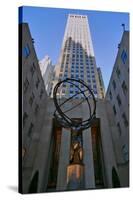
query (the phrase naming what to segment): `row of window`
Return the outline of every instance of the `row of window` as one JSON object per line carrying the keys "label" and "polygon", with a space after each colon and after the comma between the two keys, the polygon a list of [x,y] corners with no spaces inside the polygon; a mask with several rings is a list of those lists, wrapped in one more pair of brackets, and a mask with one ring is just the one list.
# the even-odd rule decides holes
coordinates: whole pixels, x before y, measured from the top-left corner
{"label": "row of window", "polygon": [[[79,91],[76,87],[75,90],[70,90],[69,93],[70,95],[78,93],[80,93],[80,89]],[[65,88],[64,90],[63,88],[62,93],[65,94],[66,92]],[[93,90],[92,88],[94,94],[97,94],[97,90]],[[67,94],[68,94],[68,93],[67,92]]]}
{"label": "row of window", "polygon": [[[125,113],[123,113],[122,116],[124,126],[127,127],[129,126],[129,124]],[[118,131],[121,136],[122,132],[122,131],[120,123],[118,121],[117,125]],[[114,113],[116,113],[116,110],[114,106],[113,107]],[[114,109],[115,109],[115,110],[114,111]]]}
{"label": "row of window", "polygon": [[[26,93],[29,86],[29,82],[27,78],[26,78],[24,82],[24,89],[23,87],[24,93]],[[40,80],[37,76],[36,85],[35,83],[37,90],[40,83]]]}
{"label": "row of window", "polygon": [[74,67],[78,68],[82,67],[82,69],[85,65],[87,69],[93,68],[95,66],[91,63],[90,65],[90,63],[81,61],[82,62],[76,62],[78,61],[74,62],[73,61],[71,62],[65,62],[67,63],[63,62],[61,64],[61,68],[66,67],[68,67],[69,63],[71,66],[71,68],[76,68]]}
{"label": "row of window", "polygon": [[[78,86],[79,88],[86,88],[84,85],[81,85],[78,83],[76,82],[75,85],[72,84],[70,85],[70,88],[77,88]],[[95,84],[92,86],[91,85],[88,85],[91,88],[93,87],[93,89],[96,89],[97,87]],[[66,88],[66,84],[65,83],[62,85],[63,88]],[[77,85],[75,86],[75,85]]]}
{"label": "row of window", "polygon": [[[25,112],[23,116],[23,126],[24,128],[28,120],[28,116],[29,117],[27,113]],[[30,137],[33,130],[33,126],[34,127],[33,123],[31,123],[28,130],[28,136]],[[35,104],[35,108],[34,111],[35,115],[37,115],[39,111],[39,105],[37,104]]]}
{"label": "row of window", "polygon": [[[123,90],[124,95],[126,95],[128,91],[127,85],[126,85],[125,81],[123,81],[121,86],[122,88],[122,92]],[[112,83],[114,90],[116,89],[116,83],[114,79]],[[109,95],[111,100],[112,100],[113,96],[112,97],[112,93],[110,89]]]}
{"label": "row of window", "polygon": [[[70,76],[69,75],[65,73],[63,77],[64,78],[70,78],[68,77],[75,78],[80,78],[84,79],[87,78],[87,81],[90,82],[91,82],[92,79],[92,82],[96,83],[94,82],[96,82],[95,77],[93,74],[90,78],[90,75],[84,76],[84,74],[78,74],[80,73],[76,74],[72,74],[72,72]],[[60,75],[59,78],[60,80],[62,77],[62,75]],[[91,77],[91,81],[90,79]]]}
{"label": "row of window", "polygon": [[[79,73],[77,74],[81,73],[79,74],[84,74],[84,71],[83,67],[78,68],[80,67],[73,68],[75,67],[71,67],[71,72],[72,74],[76,73],[74,74]],[[94,72],[95,74],[94,69],[90,69],[92,70],[90,71],[91,70],[86,67],[86,71],[85,75],[90,76],[91,73],[93,77],[94,76]],[[62,74],[63,70],[61,67],[59,76],[63,76],[63,72]],[[68,68],[65,68],[65,74],[69,73],[68,72]]]}
{"label": "row of window", "polygon": [[[80,59],[81,61],[84,57],[85,60],[91,63],[93,63],[94,60],[92,59],[87,55],[83,55],[83,54],[81,51],[80,54],[77,52],[74,54],[72,54],[72,58],[73,62],[75,59],[78,60]],[[70,54],[66,54],[66,55],[67,56],[63,55],[62,59],[64,62],[65,57],[67,61],[68,60],[71,58]]]}

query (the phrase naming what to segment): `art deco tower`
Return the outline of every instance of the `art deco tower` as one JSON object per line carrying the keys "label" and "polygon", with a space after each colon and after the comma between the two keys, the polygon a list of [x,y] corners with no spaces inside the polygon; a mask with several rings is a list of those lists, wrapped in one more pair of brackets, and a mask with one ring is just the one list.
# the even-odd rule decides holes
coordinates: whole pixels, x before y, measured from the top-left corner
{"label": "art deco tower", "polygon": [[[102,98],[97,70],[94,52],[93,47],[89,25],[87,16],[83,15],[80,15],[70,14],[69,13],[67,22],[64,36],[61,50],[58,62],[55,68],[55,78],[53,84],[53,88],[58,81],[62,79],[69,78],[83,79],[90,87],[93,91],[96,97],[101,98]],[[69,87],[64,84],[60,92],[60,97],[68,97],[73,95],[77,92],[77,88],[76,87],[72,87],[72,85]],[[84,87],[80,89],[84,90]]]}

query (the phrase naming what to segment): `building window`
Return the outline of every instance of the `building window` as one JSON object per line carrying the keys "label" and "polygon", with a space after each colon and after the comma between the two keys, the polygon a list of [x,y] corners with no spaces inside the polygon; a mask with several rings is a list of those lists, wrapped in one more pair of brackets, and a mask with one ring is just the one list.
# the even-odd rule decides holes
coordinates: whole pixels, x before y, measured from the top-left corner
{"label": "building window", "polygon": [[74,74],[71,74],[71,78],[74,78]]}
{"label": "building window", "polygon": [[38,77],[37,76],[36,87],[37,88],[38,88],[40,81]]}
{"label": "building window", "polygon": [[34,62],[32,66],[30,69],[32,76],[33,76],[35,71],[35,67]]}
{"label": "building window", "polygon": [[34,123],[31,123],[28,131],[28,136],[31,137],[31,134],[33,130],[34,125],[32,124]]}
{"label": "building window", "polygon": [[123,50],[121,54],[121,59],[123,63],[124,64],[125,64],[127,59],[127,54],[125,50]]}
{"label": "building window", "polygon": [[25,112],[23,116],[23,126],[25,126],[26,121],[28,117],[28,114]]}
{"label": "building window", "polygon": [[123,145],[122,148],[123,157],[126,162],[129,160],[129,151],[127,145]]}
{"label": "building window", "polygon": [[27,43],[25,47],[24,45],[23,51],[23,55],[26,59],[30,54],[30,49],[28,44]]}
{"label": "building window", "polygon": [[125,96],[127,93],[127,87],[125,82],[124,80],[122,84],[122,89]]}
{"label": "building window", "polygon": [[39,105],[37,103],[35,106],[35,113],[37,116],[39,109]]}
{"label": "building window", "polygon": [[114,115],[116,115],[116,111],[115,104],[113,107]]}
{"label": "building window", "polygon": [[114,90],[116,89],[116,83],[114,79],[112,83]]}
{"label": "building window", "polygon": [[125,127],[128,127],[128,121],[126,116],[124,112],[122,115],[122,116]]}
{"label": "building window", "polygon": [[121,127],[119,122],[118,121],[117,126],[119,134],[120,136],[121,134]]}
{"label": "building window", "polygon": [[41,89],[40,94],[40,99],[41,99],[44,92],[43,89]]}
{"label": "building window", "polygon": [[112,100],[112,92],[111,91],[109,92],[110,100]]}
{"label": "building window", "polygon": [[119,107],[121,104],[121,100],[119,94],[117,96],[117,100]]}
{"label": "building window", "polygon": [[73,92],[74,91],[70,90],[70,94],[73,94]]}
{"label": "building window", "polygon": [[35,98],[34,93],[32,91],[32,96],[31,94],[29,101],[29,103],[32,107],[33,102]]}
{"label": "building window", "polygon": [[117,67],[116,72],[118,78],[120,78],[120,74],[121,74],[119,67]]}
{"label": "building window", "polygon": [[25,94],[28,88],[29,84],[29,82],[27,78],[26,78],[24,82],[24,92]]}

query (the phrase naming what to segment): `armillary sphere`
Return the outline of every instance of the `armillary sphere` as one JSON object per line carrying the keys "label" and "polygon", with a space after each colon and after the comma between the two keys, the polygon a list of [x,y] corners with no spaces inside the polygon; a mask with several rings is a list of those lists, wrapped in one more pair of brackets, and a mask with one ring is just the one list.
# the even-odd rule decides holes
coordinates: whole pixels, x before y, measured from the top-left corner
{"label": "armillary sphere", "polygon": [[[95,118],[96,108],[96,102],[95,97],[92,90],[89,87],[83,80],[79,79],[69,78],[65,78],[67,79],[62,80],[55,85],[53,92],[53,98],[56,109],[54,113],[54,116],[55,118],[61,126],[65,128],[69,128],[75,131],[85,130],[86,129],[90,127],[92,123]],[[86,102],[87,106],[87,108],[85,105],[85,110],[88,109],[87,112],[87,116],[84,120],[84,117],[83,120],[77,120],[77,116],[76,118],[72,117],[72,113],[73,113],[77,112],[75,110],[77,107],[78,109],[80,104],[85,104]],[[63,93],[63,89],[65,88],[65,93]],[[69,94],[68,92],[69,90]]]}

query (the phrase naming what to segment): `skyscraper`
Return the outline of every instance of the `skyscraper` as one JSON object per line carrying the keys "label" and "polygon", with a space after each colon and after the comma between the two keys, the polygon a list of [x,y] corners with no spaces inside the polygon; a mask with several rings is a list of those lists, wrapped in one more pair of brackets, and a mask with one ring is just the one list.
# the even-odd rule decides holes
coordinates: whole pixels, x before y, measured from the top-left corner
{"label": "skyscraper", "polygon": [[[84,80],[87,84],[93,91],[96,97],[101,98],[104,96],[101,93],[99,80],[98,75],[93,47],[90,30],[87,16],[83,15],[80,15],[70,14],[69,13],[67,22],[64,36],[61,50],[58,62],[55,68],[55,78],[53,84],[53,88],[59,80],[67,78],[73,78],[80,79]],[[76,87],[72,87],[64,85],[63,85],[59,95],[61,96],[59,97],[67,97],[71,96],[76,93]],[[84,87],[80,89],[84,90]]]}

